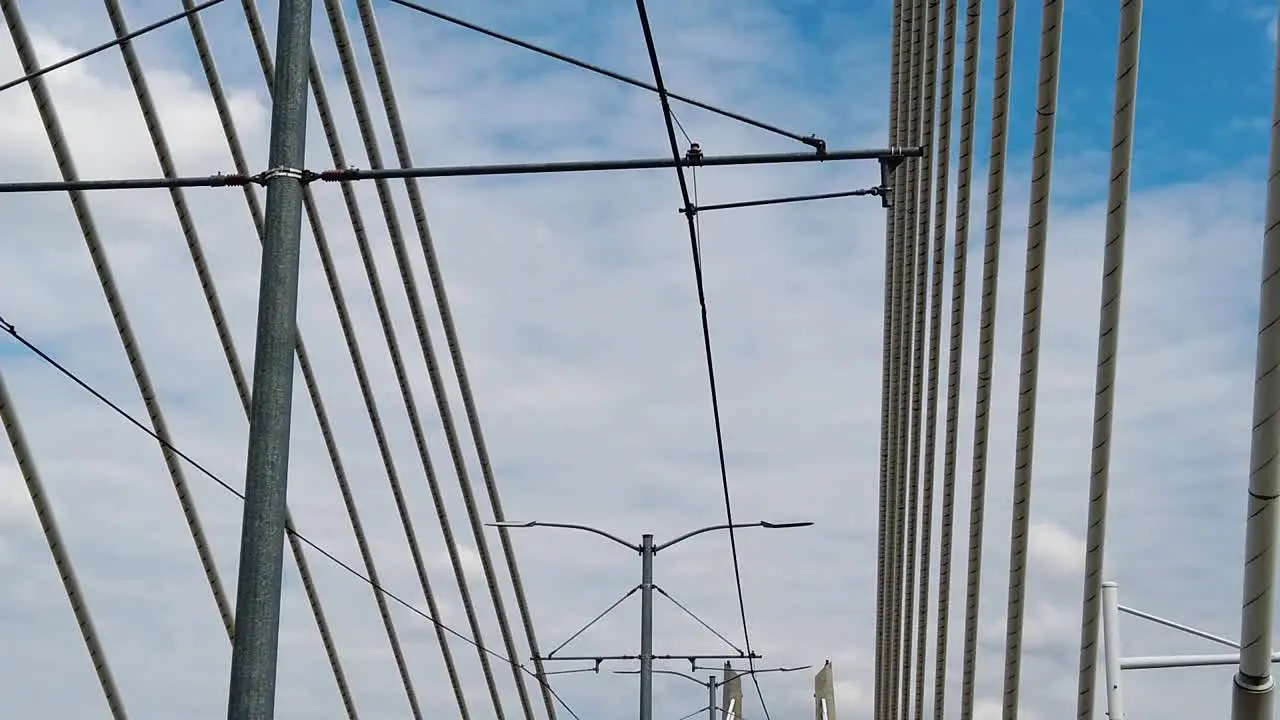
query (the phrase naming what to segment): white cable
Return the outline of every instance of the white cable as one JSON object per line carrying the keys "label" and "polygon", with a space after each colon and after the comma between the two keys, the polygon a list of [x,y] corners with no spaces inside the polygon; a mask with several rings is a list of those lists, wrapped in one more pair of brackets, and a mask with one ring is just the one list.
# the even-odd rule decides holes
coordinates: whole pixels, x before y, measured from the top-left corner
{"label": "white cable", "polygon": [[1022,339],[1017,412],[1006,637],[1003,712],[1003,720],[1017,720],[1019,697],[1032,494],[1037,388],[1050,203],[1063,23],[1065,0],[1046,0],[1043,4],[1034,136],[1024,284]]}
{"label": "white cable", "polygon": [[1142,0],[1124,0],[1121,5],[1109,182],[1102,277],[1091,468],[1085,559],[1077,712],[1078,720],[1092,720],[1094,714],[1101,598],[1105,552],[1107,501],[1111,453],[1112,426],[1120,324],[1125,239],[1132,156],[1142,15]]}

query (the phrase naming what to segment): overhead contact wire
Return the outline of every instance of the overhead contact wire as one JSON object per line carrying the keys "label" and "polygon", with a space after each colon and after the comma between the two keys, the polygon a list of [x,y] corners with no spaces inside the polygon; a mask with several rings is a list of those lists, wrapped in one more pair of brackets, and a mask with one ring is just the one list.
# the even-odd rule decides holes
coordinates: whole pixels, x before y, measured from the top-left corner
{"label": "overhead contact wire", "polygon": [[740,564],[734,528],[730,487],[728,478],[723,426],[719,402],[700,247],[700,239],[689,185],[681,159],[672,110],[661,72],[661,66],[644,0],[636,0],[637,10],[660,102],[670,150],[676,163],[676,170],[690,242],[701,320],[702,335],[712,410],[718,462],[733,566],[737,596],[751,676],[766,719],[770,718],[769,711],[756,676],[743,590]]}

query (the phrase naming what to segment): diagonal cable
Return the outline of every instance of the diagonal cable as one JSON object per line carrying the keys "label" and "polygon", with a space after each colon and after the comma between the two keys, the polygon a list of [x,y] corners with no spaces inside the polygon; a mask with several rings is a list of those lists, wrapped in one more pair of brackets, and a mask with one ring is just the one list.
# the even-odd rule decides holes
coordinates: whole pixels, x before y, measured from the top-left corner
{"label": "diagonal cable", "polygon": [[[472,439],[480,465],[481,475],[492,512],[498,521],[504,517],[500,498],[469,377],[429,226],[419,181],[406,178],[405,186],[417,236],[426,261],[428,273]],[[506,651],[513,656],[517,652],[502,592],[489,548],[489,543],[473,490],[448,394],[427,327],[420,309],[415,312],[415,321],[458,482]],[[357,8],[398,162],[401,168],[410,168],[414,164],[372,5],[361,0]],[[508,531],[500,528],[499,536],[526,640],[532,655],[538,659],[540,653],[532,618]],[[523,712],[528,720],[532,720],[533,712],[524,677],[517,674],[514,679]],[[555,704],[543,685],[544,704],[549,720],[554,720]],[[408,269],[407,278],[414,278],[406,258],[402,271]],[[542,660],[534,659],[535,671],[542,672]],[[421,298],[415,286],[411,294],[414,299]]]}
{"label": "diagonal cable", "polygon": [[1047,254],[1049,215],[1065,0],[1045,0],[1042,6],[1041,34],[1027,236],[1015,446],[1003,696],[1003,720],[1016,720],[1019,714],[1019,702],[1031,507],[1033,492],[1033,466],[1044,289]]}
{"label": "diagonal cable", "polygon": [[[248,417],[250,391],[205,254],[183,189],[174,187],[168,191],[224,355],[244,411]],[[128,28],[119,0],[105,0],[106,10],[116,36],[125,66],[164,177],[171,179],[177,177],[174,160],[143,70],[131,40],[126,39]],[[303,549],[297,542],[292,541],[291,549],[299,571],[302,585],[314,618],[347,715],[354,720],[357,715],[353,697]]]}
{"label": "diagonal cable", "polygon": [[[657,87],[633,78],[552,50],[547,49],[513,36],[503,34],[408,0],[387,0],[391,3],[432,17],[445,22],[574,66],[628,85],[656,93],[660,92]],[[802,136],[730,111],[724,110],[701,101],[667,91],[667,97],[720,116],[784,137],[795,140],[815,148],[819,152],[825,152],[826,142],[814,135]]]}
{"label": "diagonal cable", "polygon": [[714,635],[728,646],[737,652],[744,655],[749,654],[745,652],[721,633],[661,588],[655,585],[654,589],[659,593],[665,597],[688,616]]}
{"label": "diagonal cable", "polygon": [[[296,351],[305,386],[318,422],[325,447],[334,469],[339,489],[366,572],[376,585],[380,576],[354,498],[332,425],[324,404],[300,331]],[[244,151],[202,23],[194,13],[188,17],[189,27],[237,173],[245,175],[249,173]],[[385,597],[374,591],[373,597],[376,604],[414,717],[422,716],[402,647]],[[327,241],[318,225],[318,217],[309,188],[304,188],[304,199],[323,266],[344,330],[350,325],[346,303],[341,293]],[[248,209],[260,242],[264,236],[263,213],[258,197],[251,186],[245,186],[244,192]],[[243,406],[248,407],[248,392],[241,373],[236,372],[237,384]],[[302,555],[296,536],[288,538],[296,558]],[[356,346],[353,357],[363,366],[363,361]],[[183,0],[189,6],[192,0]]]}
{"label": "diagonal cable", "polygon": [[[406,499],[394,463],[389,443],[378,412],[368,375],[356,343],[353,326],[342,302],[335,267],[323,237],[322,222],[313,197],[308,190],[304,195],[305,208],[335,302],[361,393],[390,486],[417,577],[430,614],[437,617],[440,613]],[[416,417],[416,410],[400,356],[398,343],[388,310],[363,219],[351,183],[342,181],[339,186],[370,287],[381,326],[397,376],[402,398],[411,421]],[[313,52],[309,71],[313,94],[332,159],[336,167],[345,167],[346,163],[322,77]],[[269,88],[273,77],[273,65],[259,14],[253,0],[241,0],[250,34]],[[461,718],[467,720],[470,715],[456,663],[444,627],[435,625],[436,638]],[[415,717],[421,717],[420,711],[414,706]]]}
{"label": "diagonal cable", "polygon": [[1142,0],[1125,0],[1121,5],[1107,208],[1095,388],[1090,484],[1083,591],[1077,710],[1077,720],[1092,720],[1095,709],[1100,602],[1105,556],[1107,504],[1111,464],[1112,430],[1120,328],[1125,246],[1137,95],[1138,67],[1142,25]]}
{"label": "diagonal cable", "polygon": [[549,658],[554,655],[575,640],[633,595],[640,589],[640,586],[635,586],[630,590],[619,598],[603,611],[599,613],[592,619],[553,649],[547,656]]}
{"label": "diagonal cable", "polygon": [[[912,709],[914,653],[913,637],[920,514],[921,447],[923,424],[922,412],[924,383],[929,249],[929,198],[925,182],[929,175],[928,153],[922,158],[908,162],[908,222],[903,231],[909,234],[914,252],[911,341],[910,408],[908,418],[909,435],[905,446],[907,450],[906,509],[907,514],[904,559],[901,635],[902,647],[900,705],[902,717],[910,717]],[[928,47],[926,11],[932,0],[915,0],[913,12],[911,72],[912,100],[908,113],[912,144],[925,143],[925,119],[931,111],[933,100],[928,93],[926,51]]]}
{"label": "diagonal cable", "polygon": [[[947,405],[944,440],[942,516],[940,526],[938,608],[934,676],[934,718],[944,718],[953,554],[955,489],[963,349],[973,153],[981,11],[981,0],[969,0],[966,9],[965,39],[957,177],[955,236],[954,241],[948,361]],[[950,25],[948,43],[953,49],[957,0],[948,0],[947,14]],[[945,236],[946,202],[939,201],[938,236]],[[939,166],[939,190],[944,199],[947,191],[944,168]],[[951,72],[947,71],[944,77],[944,95],[950,99]],[[950,102],[943,106],[944,117],[950,117]],[[950,121],[940,126],[942,133],[949,133]]]}
{"label": "diagonal cable", "polygon": [[0,373],[0,421],[8,437],[43,533],[57,570],[111,715],[114,720],[126,720],[128,716],[116,684],[69,554],[63,542],[52,505],[49,500],[36,464],[2,373]]}
{"label": "diagonal cable", "polygon": [[[0,331],[7,334],[51,368],[93,397],[124,420],[164,446],[178,458],[242,502],[245,495],[183,451],[161,439],[156,431],[130,413],[19,332],[14,324],[0,316]],[[532,672],[517,663],[514,659],[487,648],[446,625],[435,616],[422,610],[395,593],[375,583],[365,575],[298,531],[291,524],[286,527],[287,533],[296,537],[305,545],[349,574],[414,614],[429,622],[439,630],[477,648],[501,662],[519,667],[526,674],[532,676]],[[581,718],[552,688],[550,691],[560,705],[576,720]]]}
{"label": "diagonal cable", "polygon": [[[662,77],[660,64],[644,0],[637,0],[637,9],[663,114],[670,150],[676,162],[676,171],[682,198],[690,241],[701,317],[703,341],[711,400],[718,459],[738,602],[750,668],[754,669],[739,559],[733,521],[730,487],[728,479],[723,430],[716,381],[699,239],[688,182],[685,175],[677,140],[670,103]],[[751,677],[767,720],[769,715],[756,675],[752,673]]]}
{"label": "diagonal cable", "polygon": [[[148,416],[152,430],[159,439],[160,449],[224,628],[230,636],[233,619],[231,609],[184,473],[172,448],[168,426],[122,299],[87,201],[83,193],[75,190],[67,191],[99,282]],[[62,177],[68,181],[78,180],[78,175],[69,145],[47,87],[41,77],[35,77],[29,85]],[[0,0],[0,6],[24,72],[30,74],[40,67],[16,0]]]}
{"label": "diagonal cable", "polygon": [[[885,265],[883,309],[881,422],[878,506],[875,647],[873,705],[881,713],[887,690],[889,593],[887,580],[891,572],[891,492],[896,471],[895,428],[897,383],[896,378],[897,359],[894,330],[895,305],[894,282],[897,276],[895,260],[895,212],[892,208],[885,216]],[[889,145],[898,143],[899,88],[898,58],[901,52],[901,34],[898,30],[901,20],[902,0],[895,0],[893,7],[893,30],[891,34],[891,68],[889,88]],[[890,197],[896,206],[897,198],[890,189]]]}
{"label": "diagonal cable", "polygon": [[990,154],[988,165],[985,241],[980,309],[969,530],[968,564],[960,720],[973,720],[974,703],[983,545],[991,392],[995,351],[994,347],[999,264],[1002,229],[1004,184],[1016,0],[1000,0],[998,7],[994,67]]}
{"label": "diagonal cable", "polygon": [[[920,161],[921,205],[916,232],[933,255],[928,284],[931,288],[927,337],[928,354],[923,453],[917,456],[922,464],[918,579],[913,680],[915,717],[923,717],[925,704],[925,678],[928,643],[928,630],[936,453],[942,312],[946,241],[945,225],[948,137],[944,130],[937,148],[937,171],[939,176],[936,199],[929,152],[934,150],[935,111],[942,100],[938,97],[939,0],[928,0],[926,11],[924,85],[924,112],[921,125],[921,146],[929,149]],[[939,217],[943,227],[934,233],[930,247],[930,223],[938,224]],[[949,106],[939,119],[939,126],[950,121]],[[922,321],[924,300],[922,282],[921,309],[916,322]],[[954,22],[949,22],[953,47],[954,43]],[[923,276],[925,260],[922,250],[920,263]],[[943,71],[949,72],[949,63]]]}
{"label": "diagonal cable", "polygon": [[[435,467],[429,452],[421,415],[405,375],[404,388],[406,405],[410,406],[410,425],[425,474],[469,626],[478,642],[483,643],[481,626]],[[372,169],[380,169],[384,167],[378,142],[340,4],[332,0],[326,0],[325,7],[366,154]],[[426,328],[413,271],[410,266],[399,216],[389,182],[379,178],[374,183],[388,235],[423,353],[429,365],[434,362],[434,355],[425,338]],[[501,697],[489,658],[481,653],[479,659],[492,704],[498,720],[505,718]],[[493,568],[486,566],[486,575],[491,577]],[[432,383],[438,397],[442,388]],[[523,687],[523,678],[518,678],[516,683]]]}
{"label": "diagonal cable", "polygon": [[184,2],[185,9],[156,22],[147,25],[111,40],[53,63],[25,73],[19,77],[0,84],[0,92],[13,88],[54,71],[71,65],[117,46],[126,41],[138,38],[185,18],[191,17],[224,1],[225,0],[206,0],[198,4]]}

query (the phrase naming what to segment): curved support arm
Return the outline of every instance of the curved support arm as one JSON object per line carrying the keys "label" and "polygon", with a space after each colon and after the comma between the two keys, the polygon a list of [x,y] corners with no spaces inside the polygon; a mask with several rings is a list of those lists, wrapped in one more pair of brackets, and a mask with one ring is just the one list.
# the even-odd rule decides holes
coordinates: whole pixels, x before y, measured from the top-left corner
{"label": "curved support arm", "polygon": [[[651,671],[656,674],[666,674],[681,677],[689,680],[705,688],[708,684],[708,681],[701,680],[689,674],[678,671],[658,669]],[[633,670],[627,671],[612,671],[616,674],[639,674],[639,671]]]}
{"label": "curved support arm", "polygon": [[722,530],[760,527],[768,529],[781,529],[807,527],[813,525],[811,521],[777,523],[766,521],[758,521],[760,522],[725,524],[710,526],[691,531],[654,547],[655,553],[695,536],[709,532]]}
{"label": "curved support arm", "polygon": [[598,535],[630,549],[638,553],[642,550],[639,545],[628,542],[610,533],[588,526],[576,524],[534,521],[530,522],[516,522],[506,521],[502,522],[486,523],[490,526],[504,528],[539,527],[559,528],[584,531]]}

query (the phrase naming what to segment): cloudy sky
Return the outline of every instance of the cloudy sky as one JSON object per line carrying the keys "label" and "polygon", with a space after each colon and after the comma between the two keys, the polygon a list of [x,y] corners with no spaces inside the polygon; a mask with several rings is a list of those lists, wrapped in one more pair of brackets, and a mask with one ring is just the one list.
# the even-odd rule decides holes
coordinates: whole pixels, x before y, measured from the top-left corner
{"label": "cloudy sky", "polygon": [[[670,536],[724,519],[693,275],[673,172],[431,181],[421,185],[508,518],[589,523],[629,538]],[[1126,604],[1236,636],[1268,117],[1275,48],[1274,8],[1258,0],[1150,3],[1144,32],[1114,458],[1109,570]],[[835,664],[840,713],[868,716],[872,690],[884,211],[866,198],[706,214],[702,242],[736,520],[814,520],[813,529],[739,533],[750,637],[764,667]],[[134,718],[222,717],[230,650],[155,442],[5,336],[0,360],[123,694]],[[1073,709],[1117,4],[1077,4],[1067,9],[1044,327],[1023,700],[1026,718],[1049,718]],[[667,142],[656,97],[379,1],[375,4],[416,162],[430,165],[664,156]],[[890,3],[762,0],[652,1],[650,13],[670,88],[847,149],[885,145]],[[232,486],[242,486],[247,426],[171,201],[163,190],[93,194],[89,203],[177,445]],[[146,416],[68,198],[0,194],[0,316],[131,413]],[[107,710],[8,446],[0,455],[0,691],[12,716],[103,717]],[[1018,17],[979,661],[979,717],[999,712],[1019,324],[1039,7],[1026,1]],[[420,609],[426,606],[311,234],[305,233],[299,320],[385,586]],[[314,188],[445,624],[471,635],[357,245],[338,187]],[[540,642],[545,653],[637,583],[640,564],[624,550],[584,534],[532,529],[512,532]],[[83,177],[155,176],[161,172],[120,53],[112,50],[46,77]],[[633,4],[625,2],[440,2],[432,6],[645,79],[649,66]],[[504,651],[376,192],[365,184],[356,191],[487,646]],[[179,22],[135,44],[180,174],[228,173],[234,166],[187,25]],[[311,564],[359,709],[367,718],[411,716],[369,587],[313,552]],[[239,190],[197,189],[186,193],[243,364],[251,364],[258,277],[255,230]],[[346,563],[362,564],[307,395],[298,382],[290,502],[298,529]],[[292,561],[286,567],[278,717],[334,717],[343,710]],[[252,170],[265,164],[269,103],[240,2],[229,0],[202,17]],[[743,643],[727,539],[712,534],[660,555],[656,582],[740,647]],[[700,171],[700,199],[711,203],[874,185],[874,163]],[[1227,707],[1230,668],[1133,672],[1125,677],[1131,715],[1209,717]],[[105,7],[89,0],[19,3],[43,65],[111,38]],[[5,180],[56,179],[57,167],[28,89],[0,91],[0,162]],[[425,712],[457,713],[434,632],[420,614],[391,608]],[[636,682],[613,666],[554,678],[554,687],[583,720],[632,717]],[[225,584],[234,587],[241,503],[206,477],[186,471]],[[369,167],[322,0],[316,0],[314,43],[349,163]],[[803,145],[677,105],[679,121],[708,154],[800,151]],[[574,655],[634,654],[638,649],[638,603],[634,597],[562,651]],[[656,653],[686,654],[735,651],[659,597]],[[967,518],[977,279],[970,283],[957,518]],[[761,676],[772,718],[811,713],[811,671]],[[446,377],[452,374],[403,185],[391,186]],[[1126,654],[1213,652],[1199,641],[1124,619]],[[384,157],[395,158],[354,2],[346,16]],[[654,717],[674,720],[706,704],[692,682],[659,677]],[[474,717],[493,717],[475,651],[451,640]],[[984,19],[977,154],[986,157],[994,6]],[[179,10],[177,0],[124,2],[133,28]],[[319,118],[311,112],[310,167],[332,166]],[[960,610],[953,617],[949,709],[959,700]],[[493,661],[507,717],[521,712],[510,670]],[[0,35],[0,81],[23,74],[10,35]],[[980,213],[986,168],[978,164],[974,213]],[[749,691],[743,716],[762,720],[759,700]],[[960,564],[953,607],[963,608]]]}

